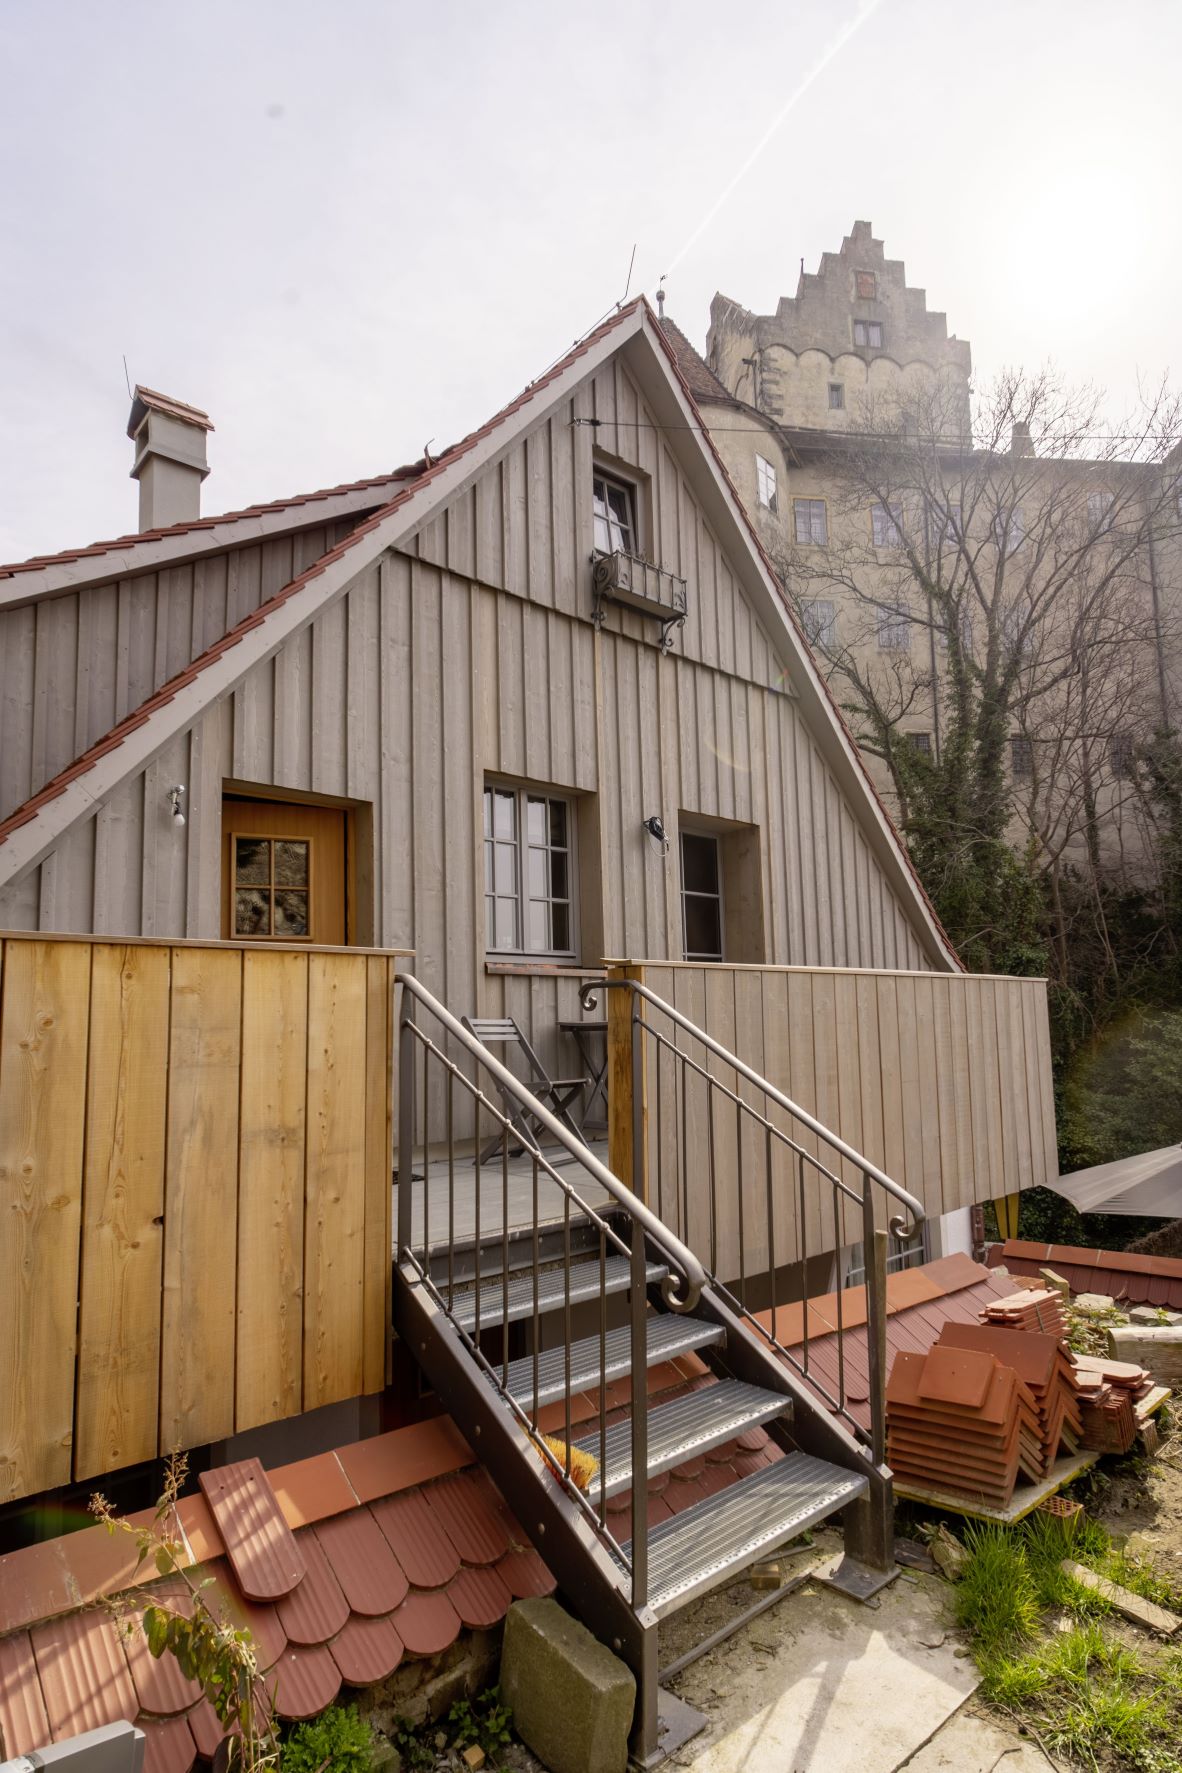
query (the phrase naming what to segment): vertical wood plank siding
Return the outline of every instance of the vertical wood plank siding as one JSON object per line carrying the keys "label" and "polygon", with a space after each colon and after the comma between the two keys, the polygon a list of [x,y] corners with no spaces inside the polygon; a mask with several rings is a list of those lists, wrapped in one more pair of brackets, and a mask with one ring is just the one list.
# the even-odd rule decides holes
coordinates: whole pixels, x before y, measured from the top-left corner
{"label": "vertical wood plank siding", "polygon": [[0,1299],[0,1503],[299,1413],[321,1403],[380,1390],[386,1373],[391,1239],[391,1029],[394,957],[388,954],[7,937],[0,947]]}
{"label": "vertical wood plank siding", "polygon": [[[966,975],[648,964],[644,982],[920,1200],[931,1218],[1021,1187],[1044,1184],[1057,1173],[1047,994],[1043,981]],[[704,1252],[717,1238],[719,1271],[728,1280],[738,1274],[735,1110],[715,1101],[715,1154],[732,1196],[713,1226],[704,1168],[696,1161],[706,1134],[705,1084],[696,1085],[674,1113],[670,1064],[647,1046],[651,1177],[661,1154],[664,1189],[659,1211],[692,1246]],[[834,1221],[832,1189],[810,1179],[806,1164],[805,1229],[809,1254],[861,1240],[857,1212],[846,1207]],[[753,1147],[742,1150],[748,1274],[767,1268],[764,1155]],[[793,1158],[776,1156],[776,1266],[800,1259],[802,1243]],[[859,1174],[796,1121],[774,1109],[769,1118],[848,1183]],[[735,1088],[735,1073],[682,1033],[678,1042],[726,1086]],[[668,1036],[673,1026],[649,1005],[647,1019]],[[744,1082],[737,1091],[760,1107],[762,1099]]]}
{"label": "vertical wood plank siding", "polygon": [[[655,811],[674,829],[680,812],[757,823],[767,963],[925,969],[930,963],[915,927],[880,870],[864,824],[845,802],[802,719],[784,667],[624,363],[615,359],[400,550],[362,570],[342,598],[102,804],[32,875],[0,895],[0,925],[209,940],[220,933],[220,805],[223,780],[346,796],[373,806],[374,941],[415,950],[419,975],[457,1011],[516,1015],[551,1068],[572,1062],[556,1021],[579,1014],[574,980],[486,972],[480,791],[487,773],[548,785],[580,798],[578,831],[594,876],[583,884],[581,961],[594,968],[605,953],[681,958],[679,849],[662,859],[640,826]],[[326,538],[313,531],[226,558],[81,594],[96,601],[86,719],[43,710],[35,741],[18,733],[7,796],[17,798],[72,755],[76,729],[92,737],[156,683],[161,670],[276,589]],[[644,545],[688,578],[689,617],[669,656],[658,655],[654,624],[613,606],[599,635],[590,624],[591,466],[595,446],[647,476]],[[12,613],[12,645],[27,655],[15,696],[28,695],[51,628],[63,659],[75,650],[74,598]],[[186,827],[172,825],[165,790],[178,780],[189,784]]]}

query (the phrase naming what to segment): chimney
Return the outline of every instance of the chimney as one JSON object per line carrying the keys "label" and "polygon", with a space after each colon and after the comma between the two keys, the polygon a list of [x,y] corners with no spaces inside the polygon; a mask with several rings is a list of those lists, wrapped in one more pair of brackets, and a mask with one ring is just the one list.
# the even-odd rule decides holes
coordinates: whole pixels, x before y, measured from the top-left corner
{"label": "chimney", "polygon": [[1012,427],[1010,454],[1017,456],[1030,456],[1035,453],[1028,421],[1022,420],[1014,420]]}
{"label": "chimney", "polygon": [[137,384],[134,395],[126,434],[134,441],[135,455],[131,476],[139,482],[139,529],[140,533],[196,520],[200,515],[200,487],[209,470],[206,457],[206,434],[214,429],[208,415],[201,410]]}

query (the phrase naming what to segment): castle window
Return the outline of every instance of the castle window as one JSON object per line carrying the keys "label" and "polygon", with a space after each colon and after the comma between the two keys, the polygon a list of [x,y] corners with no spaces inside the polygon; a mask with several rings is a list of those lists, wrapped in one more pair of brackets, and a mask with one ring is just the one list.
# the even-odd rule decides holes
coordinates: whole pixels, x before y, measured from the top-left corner
{"label": "castle window", "polygon": [[775,466],[756,452],[757,488],[758,503],[774,514],[777,510],[777,480]]}
{"label": "castle window", "polygon": [[873,545],[877,548],[901,547],[903,543],[901,505],[887,505],[879,503],[872,508],[872,531]]}
{"label": "castle window", "polygon": [[823,546],[827,545],[827,525],[826,504],[823,499],[806,499],[798,498],[793,500],[795,541],[799,544]]}
{"label": "castle window", "polygon": [[874,349],[881,349],[883,344],[883,328],[881,323],[877,321],[854,320],[854,341],[856,346]]}
{"label": "castle window", "polygon": [[830,382],[828,386],[828,405],[830,410],[843,410],[845,406],[844,391],[843,384]]}
{"label": "castle window", "polygon": [[836,606],[834,601],[825,599],[805,600],[800,605],[803,628],[811,644],[825,648],[834,647],[836,640]]}
{"label": "castle window", "polygon": [[879,608],[877,620],[877,643],[880,651],[910,651],[911,641],[909,607],[904,601],[892,606],[886,605]]}
{"label": "castle window", "polygon": [[866,271],[857,271],[856,276],[856,291],[858,300],[876,300],[876,274]]}
{"label": "castle window", "polygon": [[1033,756],[1032,743],[1029,737],[1021,735],[1011,737],[1010,743],[1011,757],[1011,771],[1014,779],[1030,779],[1033,775]]}

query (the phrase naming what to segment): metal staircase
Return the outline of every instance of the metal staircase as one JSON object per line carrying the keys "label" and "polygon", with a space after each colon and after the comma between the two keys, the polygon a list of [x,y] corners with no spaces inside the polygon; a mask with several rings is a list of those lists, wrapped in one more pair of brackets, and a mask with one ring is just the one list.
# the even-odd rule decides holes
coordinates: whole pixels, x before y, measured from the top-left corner
{"label": "metal staircase", "polygon": [[[718,1281],[674,1231],[531,1095],[520,1081],[412,976],[400,973],[399,1176],[394,1281],[394,1325],[543,1556],[571,1609],[628,1663],[638,1680],[632,1755],[643,1765],[655,1765],[696,1727],[675,1714],[689,1710],[660,1691],[659,1621],[813,1526],[841,1514],[845,1552],[833,1582],[865,1599],[894,1573],[891,1478],[883,1462],[882,1346],[885,1294],[873,1280],[867,1287],[872,1429],[867,1438],[848,1410],[841,1338],[837,1387],[784,1346],[748,1311],[746,1277],[739,1291]],[[775,1143],[782,1140],[796,1155],[800,1185],[808,1164],[854,1202],[873,1241],[874,1189],[921,1217],[919,1204],[805,1116],[838,1155],[831,1170],[801,1147],[770,1114],[773,1101],[799,1120],[802,1112],[644,987],[632,985],[634,1061],[643,1065],[645,1038],[657,1041],[685,1086],[726,1093],[737,1117],[754,1116],[767,1159],[768,1249],[775,1251]],[[650,1528],[648,1481],[759,1426],[765,1427],[783,1457]],[[648,1369],[692,1353],[709,1369],[694,1389],[648,1404]],[[513,1110],[521,1106],[546,1130],[554,1146],[514,1155]],[[727,1211],[726,1186],[711,1145],[702,1174],[713,1224]],[[705,1042],[734,1073],[736,1089],[703,1070],[690,1047]],[[609,1389],[631,1380],[631,1406],[625,1419],[609,1422]],[[497,1161],[481,1164],[490,1125],[503,1131]],[[743,1074],[762,1093],[760,1108],[737,1094]],[[630,1505],[620,1514],[608,1501],[630,1491]],[[657,1035],[661,1016],[680,1034]],[[848,1181],[852,1159],[863,1186]]]}

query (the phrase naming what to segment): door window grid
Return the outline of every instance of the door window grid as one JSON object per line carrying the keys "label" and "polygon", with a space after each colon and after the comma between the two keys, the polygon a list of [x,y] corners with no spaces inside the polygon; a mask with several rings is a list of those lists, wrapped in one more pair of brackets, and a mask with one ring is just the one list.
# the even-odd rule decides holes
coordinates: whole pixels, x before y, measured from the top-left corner
{"label": "door window grid", "polygon": [[540,954],[574,955],[573,864],[570,806],[565,799],[500,787],[484,788],[484,821],[486,944],[489,951]]}
{"label": "door window grid", "polygon": [[233,882],[233,936],[251,940],[310,941],[311,919],[311,839],[232,834]]}
{"label": "door window grid", "polygon": [[636,527],[634,489],[625,483],[598,472],[593,475],[593,509],[594,547],[598,552],[606,554],[620,552],[632,555],[636,553]]}
{"label": "door window grid", "polygon": [[680,837],[682,875],[683,953],[686,961],[720,962],[723,958],[723,917],[719,839],[706,834],[683,830]]}

